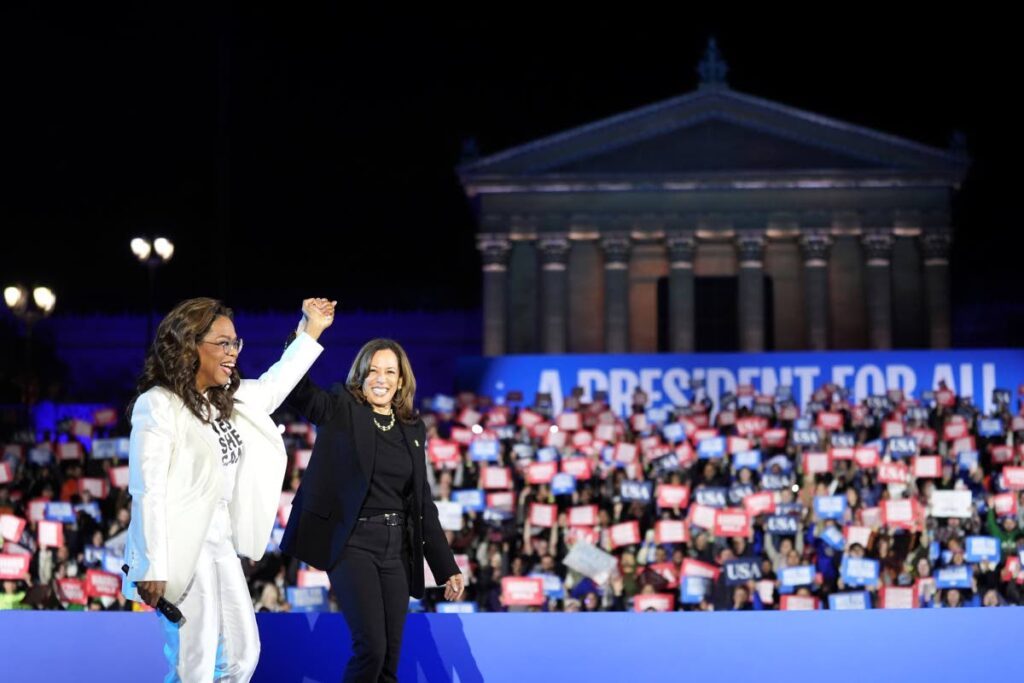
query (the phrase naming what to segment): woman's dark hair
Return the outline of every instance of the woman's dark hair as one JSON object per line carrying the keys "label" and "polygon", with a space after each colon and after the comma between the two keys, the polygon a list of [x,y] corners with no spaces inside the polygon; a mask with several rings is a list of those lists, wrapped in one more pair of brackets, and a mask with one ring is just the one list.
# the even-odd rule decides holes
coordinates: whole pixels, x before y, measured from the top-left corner
{"label": "woman's dark hair", "polygon": [[211,417],[206,403],[212,404],[223,419],[230,419],[233,413],[234,395],[241,383],[237,368],[232,370],[230,382],[225,386],[215,386],[208,389],[205,398],[196,388],[196,376],[199,366],[198,343],[209,331],[215,320],[222,316],[233,320],[233,311],[218,300],[207,298],[196,298],[183,301],[176,305],[159,324],[154,340],[147,353],[142,373],[137,384],[137,393],[127,407],[129,417],[139,396],[155,386],[163,387],[180,397],[188,409],[201,421],[209,423]]}
{"label": "woman's dark hair", "polygon": [[407,355],[403,348],[395,341],[383,338],[377,338],[366,343],[359,351],[350,368],[345,385],[349,392],[361,403],[367,403],[362,387],[369,373],[372,359],[377,351],[388,350],[394,352],[398,360],[401,387],[397,389],[392,399],[392,407],[399,420],[407,424],[414,423],[419,417],[414,407],[414,399],[416,387],[416,381]]}

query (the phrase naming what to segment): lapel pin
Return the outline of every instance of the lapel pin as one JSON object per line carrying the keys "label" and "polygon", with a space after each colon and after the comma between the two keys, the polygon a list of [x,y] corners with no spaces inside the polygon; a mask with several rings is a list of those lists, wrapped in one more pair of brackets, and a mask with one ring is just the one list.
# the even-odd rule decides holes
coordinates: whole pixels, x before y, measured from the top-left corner
{"label": "lapel pin", "polygon": [[414,439],[414,445],[417,447],[421,446],[420,445],[418,439]]}

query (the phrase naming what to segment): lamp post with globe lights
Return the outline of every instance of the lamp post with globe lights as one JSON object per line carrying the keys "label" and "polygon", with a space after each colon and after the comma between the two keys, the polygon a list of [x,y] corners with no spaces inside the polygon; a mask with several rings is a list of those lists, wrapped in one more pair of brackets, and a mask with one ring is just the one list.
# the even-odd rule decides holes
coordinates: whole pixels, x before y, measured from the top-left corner
{"label": "lamp post with globe lights", "polygon": [[33,327],[40,320],[52,314],[56,303],[56,295],[50,288],[43,286],[35,286],[30,290],[25,285],[15,284],[4,287],[4,301],[13,314],[25,324],[26,334],[25,367],[26,379],[24,391],[24,402],[31,407],[35,400],[35,377],[33,365]]}
{"label": "lamp post with globe lights", "polygon": [[133,253],[140,262],[147,267],[148,277],[148,306],[146,346],[153,340],[154,309],[155,305],[155,288],[156,270],[172,258],[174,251],[174,245],[170,240],[164,237],[158,237],[151,241],[142,237],[137,237],[131,240],[130,246]]}

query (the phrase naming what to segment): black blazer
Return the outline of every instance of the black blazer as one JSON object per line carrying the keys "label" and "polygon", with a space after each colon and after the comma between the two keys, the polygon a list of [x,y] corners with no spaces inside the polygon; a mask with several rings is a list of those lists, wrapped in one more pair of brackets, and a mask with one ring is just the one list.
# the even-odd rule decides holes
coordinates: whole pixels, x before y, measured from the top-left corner
{"label": "black blazer", "polygon": [[[309,463],[293,502],[293,508],[281,542],[282,551],[319,569],[328,570],[335,565],[352,532],[368,491],[374,466],[376,430],[370,407],[357,401],[345,388],[332,394],[312,384],[307,374],[292,391],[285,402],[318,426],[317,437]],[[426,476],[425,454],[426,430],[421,419],[410,425],[396,418],[396,427],[401,429],[413,459],[413,487],[405,505],[407,539],[405,556],[410,595],[420,599],[424,591],[423,561],[425,557],[434,576],[441,583],[460,571],[441,527]]]}

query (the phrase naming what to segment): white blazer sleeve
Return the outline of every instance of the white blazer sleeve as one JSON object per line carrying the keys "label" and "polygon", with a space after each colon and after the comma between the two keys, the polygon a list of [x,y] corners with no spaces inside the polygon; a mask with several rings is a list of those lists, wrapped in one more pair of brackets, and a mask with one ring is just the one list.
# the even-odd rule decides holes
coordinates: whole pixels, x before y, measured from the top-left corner
{"label": "white blazer sleeve", "polygon": [[129,492],[132,497],[131,537],[135,556],[130,558],[132,579],[137,581],[168,580],[167,512],[166,497],[171,456],[176,438],[183,438],[176,430],[175,410],[169,393],[161,390],[150,390],[139,397],[133,409],[129,462]]}
{"label": "white blazer sleeve", "polygon": [[240,389],[244,389],[244,401],[268,414],[275,411],[307,372],[323,350],[322,346],[310,336],[303,332],[286,348],[280,360],[275,363],[256,380],[244,380]]}

